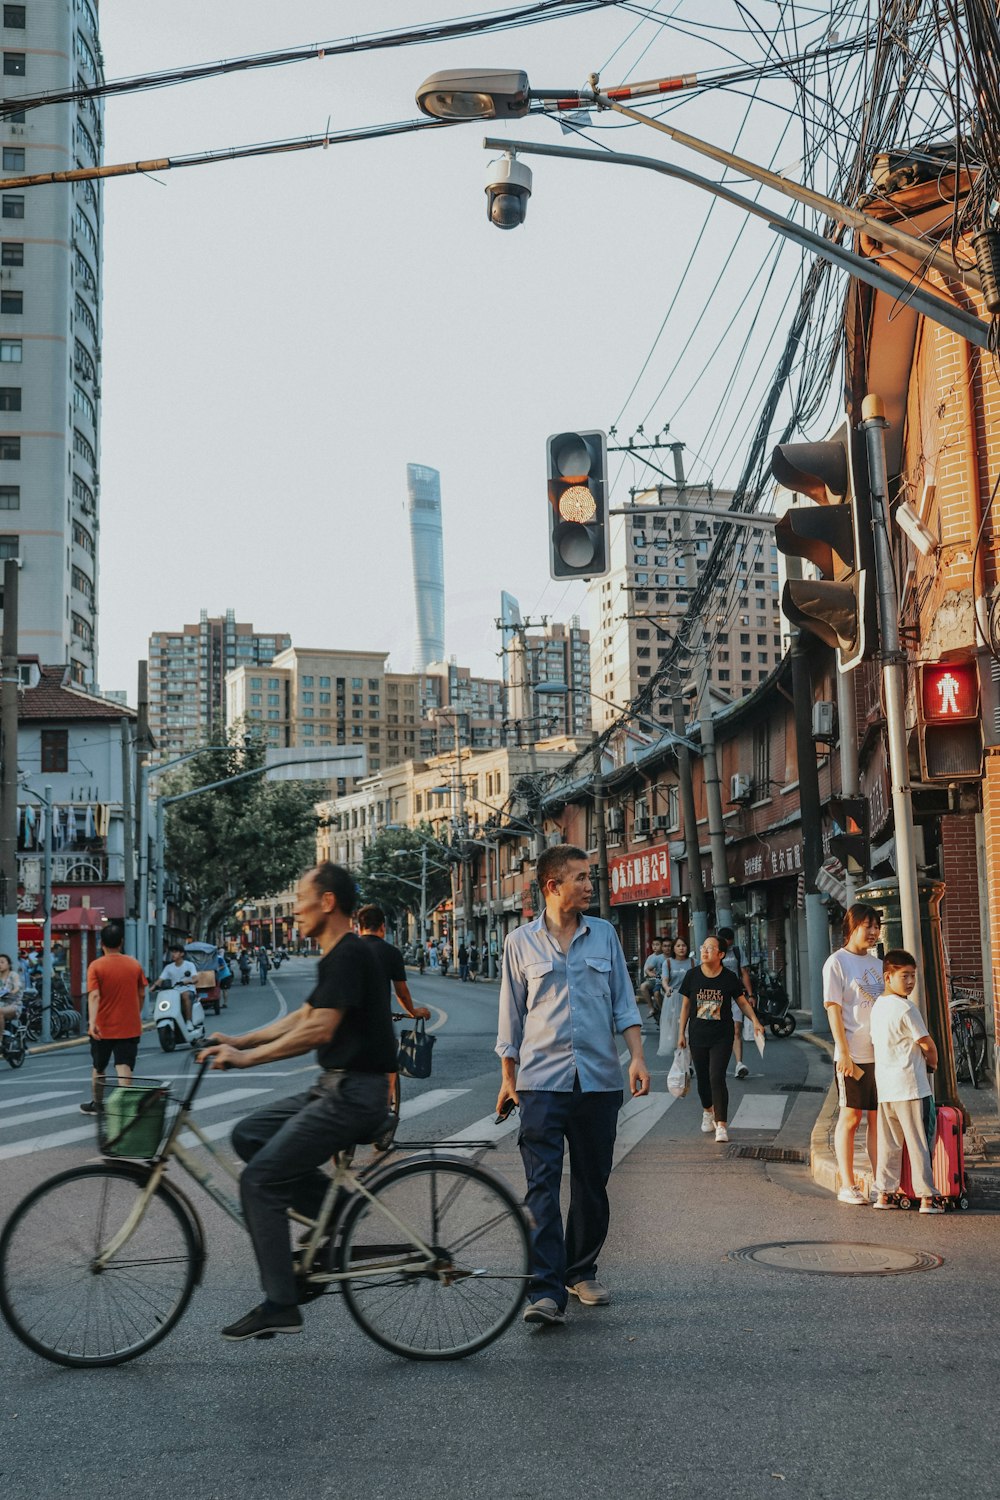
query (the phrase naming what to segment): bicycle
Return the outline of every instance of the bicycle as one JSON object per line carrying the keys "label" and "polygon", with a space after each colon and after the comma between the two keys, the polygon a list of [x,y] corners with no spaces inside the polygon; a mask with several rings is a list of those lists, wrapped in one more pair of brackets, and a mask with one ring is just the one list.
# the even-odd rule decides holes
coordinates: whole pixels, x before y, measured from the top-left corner
{"label": "bicycle", "polygon": [[970,1001],[960,992],[955,992],[949,1003],[950,1020],[957,1079],[961,1081],[970,1081],[975,1089],[979,1089],[979,1079],[985,1067],[987,1041],[984,1021],[971,1006]]}
{"label": "bicycle", "polygon": [[[215,1150],[190,1113],[208,1064],[200,1065],[182,1099],[157,1080],[134,1080],[130,1089],[111,1089],[102,1099],[98,1136],[104,1161],[68,1169],[33,1189],[14,1210],[0,1234],[0,1311],[14,1334],[35,1353],[62,1366],[93,1367],[121,1364],[150,1350],[176,1326],[203,1275],[206,1237],[194,1206],[166,1174],[171,1162],[182,1168],[224,1212],[245,1229],[242,1211],[180,1140],[188,1132],[235,1182],[239,1173]],[[477,1162],[445,1154],[449,1142],[408,1142],[418,1154],[392,1162],[396,1117],[390,1116],[375,1143],[380,1155],[357,1171],[352,1168],[353,1149],[338,1153],[320,1213],[315,1221],[288,1211],[307,1231],[298,1251],[297,1276],[301,1303],[341,1290],[354,1321],[381,1347],[410,1359],[459,1359],[482,1349],[506,1331],[522,1304],[529,1273],[529,1230],[524,1211],[509,1187]],[[463,1149],[492,1147],[493,1143],[462,1142]]]}
{"label": "bicycle", "polygon": [[28,1047],[28,1033],[23,1010],[19,1015],[6,1021],[0,1040],[0,1057],[13,1069],[21,1068],[26,1058]]}

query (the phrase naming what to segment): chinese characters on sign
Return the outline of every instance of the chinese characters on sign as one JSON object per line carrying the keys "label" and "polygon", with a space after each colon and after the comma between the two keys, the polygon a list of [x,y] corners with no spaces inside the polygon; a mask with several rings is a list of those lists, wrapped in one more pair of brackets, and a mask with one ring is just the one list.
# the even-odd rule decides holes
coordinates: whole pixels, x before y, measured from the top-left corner
{"label": "chinese characters on sign", "polygon": [[637,853],[616,857],[609,861],[610,899],[612,904],[617,904],[668,897],[671,891],[669,848],[665,845]]}
{"label": "chinese characters on sign", "polygon": [[750,883],[799,873],[802,869],[802,847],[800,838],[781,847],[773,847],[769,844],[759,844],[752,849],[743,852],[734,876],[739,884]]}

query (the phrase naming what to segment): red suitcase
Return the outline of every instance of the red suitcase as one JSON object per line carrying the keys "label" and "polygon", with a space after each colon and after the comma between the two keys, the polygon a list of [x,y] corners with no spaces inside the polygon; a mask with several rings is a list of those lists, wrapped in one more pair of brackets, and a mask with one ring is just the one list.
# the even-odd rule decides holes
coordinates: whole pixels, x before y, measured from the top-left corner
{"label": "red suitcase", "polygon": [[[964,1160],[963,1119],[960,1111],[954,1106],[938,1106],[934,1148],[931,1154],[933,1179],[936,1191],[935,1197],[948,1209],[969,1207]],[[908,1155],[904,1145],[898,1199],[902,1207],[919,1204],[919,1198],[914,1192]]]}

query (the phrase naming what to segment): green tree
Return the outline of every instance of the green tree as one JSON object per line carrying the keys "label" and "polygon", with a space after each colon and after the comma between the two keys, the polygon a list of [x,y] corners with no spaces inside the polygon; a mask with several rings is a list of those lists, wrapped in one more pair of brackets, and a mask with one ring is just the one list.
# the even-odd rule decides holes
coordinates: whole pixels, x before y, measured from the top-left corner
{"label": "green tree", "polygon": [[[199,939],[207,940],[244,900],[272,897],[284,891],[315,859],[316,801],[327,789],[308,782],[269,782],[262,774],[172,805],[166,813],[166,868],[179,884],[181,901],[193,911]],[[264,766],[264,745],[259,739],[234,729],[228,750],[205,750],[163,778],[162,795],[169,796]],[[222,745],[227,738],[216,729],[208,743]]]}
{"label": "green tree", "polygon": [[421,895],[421,850],[426,844],[428,852],[427,879],[427,913],[450,893],[450,872],[447,866],[447,851],[436,842],[430,824],[423,823],[416,828],[384,829],[365,847],[360,868],[356,872],[363,901],[377,903],[388,913],[396,915],[406,910],[419,918]]}

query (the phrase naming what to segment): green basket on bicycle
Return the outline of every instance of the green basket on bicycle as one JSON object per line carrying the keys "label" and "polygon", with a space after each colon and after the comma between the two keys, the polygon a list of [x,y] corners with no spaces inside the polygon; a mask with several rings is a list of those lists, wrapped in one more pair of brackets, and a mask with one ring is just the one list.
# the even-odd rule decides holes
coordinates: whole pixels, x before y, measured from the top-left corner
{"label": "green basket on bicycle", "polygon": [[170,1101],[169,1089],[162,1081],[133,1079],[132,1085],[118,1085],[105,1092],[100,1105],[98,1122],[99,1144],[102,1155],[149,1160],[157,1155],[167,1135],[167,1108]]}

